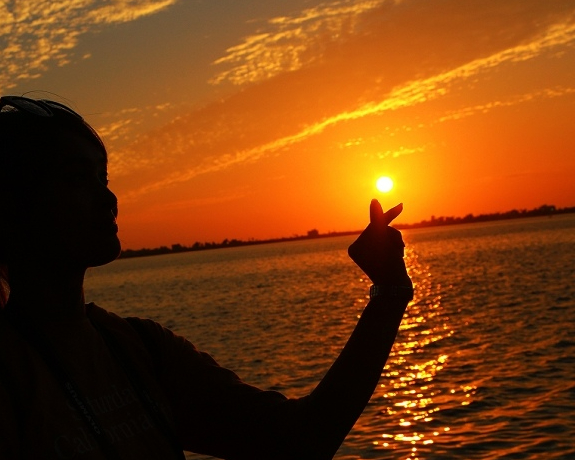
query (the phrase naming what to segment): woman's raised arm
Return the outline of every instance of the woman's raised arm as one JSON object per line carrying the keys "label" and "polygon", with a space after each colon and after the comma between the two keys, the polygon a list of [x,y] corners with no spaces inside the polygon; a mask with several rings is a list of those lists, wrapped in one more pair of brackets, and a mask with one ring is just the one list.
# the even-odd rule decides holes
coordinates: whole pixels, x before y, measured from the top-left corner
{"label": "woman's raised arm", "polygon": [[373,200],[371,204],[371,222],[349,249],[349,255],[368,276],[376,287],[371,289],[371,297],[345,347],[325,376],[306,400],[305,442],[307,446],[302,458],[318,460],[331,459],[367,404],[377,384],[389,355],[406,308],[413,295],[412,283],[408,275],[403,258],[404,245],[400,232],[388,225],[402,210],[401,204],[384,214],[378,201]]}

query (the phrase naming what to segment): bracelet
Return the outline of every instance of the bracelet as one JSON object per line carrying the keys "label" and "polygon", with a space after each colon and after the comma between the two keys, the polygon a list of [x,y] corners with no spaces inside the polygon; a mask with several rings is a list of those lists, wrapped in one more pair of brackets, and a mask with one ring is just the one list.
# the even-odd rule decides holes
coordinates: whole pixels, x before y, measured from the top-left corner
{"label": "bracelet", "polygon": [[394,285],[372,285],[370,288],[370,299],[377,297],[385,297],[404,300],[412,300],[414,296],[414,291],[412,286]]}

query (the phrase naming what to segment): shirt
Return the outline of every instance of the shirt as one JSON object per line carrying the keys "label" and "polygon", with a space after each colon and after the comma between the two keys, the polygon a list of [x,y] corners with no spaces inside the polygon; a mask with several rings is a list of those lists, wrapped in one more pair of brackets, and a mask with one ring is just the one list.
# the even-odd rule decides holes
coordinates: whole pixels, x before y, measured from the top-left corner
{"label": "shirt", "polygon": [[[86,316],[80,320],[53,322],[39,326],[39,332],[44,336],[100,423],[112,445],[122,459],[164,459],[177,458],[171,443],[142,403],[121,362],[107,344],[98,329],[103,328],[111,335],[137,377],[137,383],[149,393],[180,444],[186,450],[229,459],[281,459],[289,450],[288,439],[295,427],[290,417],[299,403],[273,391],[263,391],[245,383],[232,371],[222,368],[207,354],[199,351],[186,339],[150,320],[134,319],[129,321],[89,303],[86,307]],[[0,458],[13,459],[24,458],[100,460],[105,457],[90,427],[81,416],[40,354],[2,315],[0,321]]]}

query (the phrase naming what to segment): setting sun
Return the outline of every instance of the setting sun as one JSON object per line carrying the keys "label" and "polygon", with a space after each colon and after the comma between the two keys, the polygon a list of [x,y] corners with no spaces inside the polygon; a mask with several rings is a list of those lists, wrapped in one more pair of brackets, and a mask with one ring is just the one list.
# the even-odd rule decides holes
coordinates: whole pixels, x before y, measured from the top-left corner
{"label": "setting sun", "polygon": [[392,179],[386,176],[384,176],[379,178],[376,182],[376,188],[381,192],[385,193],[391,191],[394,185]]}
{"label": "setting sun", "polygon": [[404,201],[401,224],[417,223],[435,216],[466,216],[535,208],[545,203],[561,208],[575,206],[575,137],[571,135],[575,106],[575,1],[493,0],[466,2],[455,0],[416,0],[392,3],[382,0],[331,0],[198,2],[135,0],[129,2],[65,1],[66,8],[53,9],[50,2],[19,0],[22,11],[32,11],[40,27],[15,27],[14,12],[0,14],[0,30],[12,30],[3,39],[2,54],[11,63],[0,70],[0,87],[8,94],[68,101],[98,132],[108,151],[112,188],[120,203],[120,237],[125,250],[218,241],[281,238],[311,230],[340,232],[362,228],[366,204],[373,198],[381,199],[385,207]]}

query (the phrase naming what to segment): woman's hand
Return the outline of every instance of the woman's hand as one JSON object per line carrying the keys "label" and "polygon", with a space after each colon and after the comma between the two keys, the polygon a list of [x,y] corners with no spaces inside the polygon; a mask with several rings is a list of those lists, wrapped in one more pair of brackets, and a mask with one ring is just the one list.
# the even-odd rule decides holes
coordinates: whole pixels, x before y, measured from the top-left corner
{"label": "woman's hand", "polygon": [[385,285],[411,286],[412,284],[407,272],[403,258],[404,245],[401,234],[398,230],[388,226],[402,211],[403,205],[398,205],[384,213],[379,202],[373,199],[370,206],[370,223],[357,239],[348,249],[348,253],[352,260],[361,268],[374,284]]}

